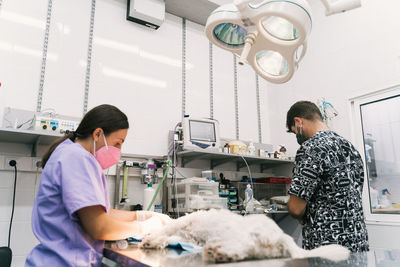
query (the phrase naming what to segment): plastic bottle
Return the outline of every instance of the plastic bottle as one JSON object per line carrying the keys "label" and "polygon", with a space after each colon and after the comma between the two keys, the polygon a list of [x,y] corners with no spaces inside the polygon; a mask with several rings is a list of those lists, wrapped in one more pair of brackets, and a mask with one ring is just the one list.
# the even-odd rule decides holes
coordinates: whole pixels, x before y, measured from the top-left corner
{"label": "plastic bottle", "polygon": [[[144,193],[143,208],[144,210],[148,210],[147,209],[151,202],[154,195],[155,191],[152,187],[152,185],[150,182],[145,190],[144,188]],[[152,206],[150,209],[150,211],[154,211],[154,202]]]}
{"label": "plastic bottle", "polygon": [[370,186],[370,191],[371,205],[372,209],[376,209],[378,207],[379,201],[380,203],[378,191],[371,187]]}
{"label": "plastic bottle", "polygon": [[254,210],[254,206],[253,191],[250,184],[247,184],[247,187],[245,191],[245,198],[246,208],[246,212],[253,212]]}
{"label": "plastic bottle", "polygon": [[230,148],[228,143],[226,143],[224,147],[223,152],[229,154],[230,152]]}
{"label": "plastic bottle", "polygon": [[286,154],[287,150],[284,145],[280,145],[279,154],[280,152],[280,158],[282,159],[286,159]]}
{"label": "plastic bottle", "polygon": [[387,190],[389,189],[383,189],[382,192],[381,203],[381,207],[385,209],[385,208],[387,209],[388,208],[392,208],[392,203],[390,197],[387,195],[391,195],[389,191]]}
{"label": "plastic bottle", "polygon": [[256,150],[254,145],[253,142],[250,142],[248,148],[247,147],[248,153],[248,155],[253,156],[257,155],[256,154]]}

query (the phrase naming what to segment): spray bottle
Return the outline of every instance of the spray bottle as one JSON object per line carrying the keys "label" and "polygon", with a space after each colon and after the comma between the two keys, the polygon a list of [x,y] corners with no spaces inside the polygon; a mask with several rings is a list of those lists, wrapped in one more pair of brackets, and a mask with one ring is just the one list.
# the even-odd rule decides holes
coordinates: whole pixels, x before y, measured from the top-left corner
{"label": "spray bottle", "polygon": [[253,212],[254,210],[254,206],[253,191],[250,184],[247,184],[247,187],[245,191],[245,198],[246,208],[246,212]]}
{"label": "spray bottle", "polygon": [[381,207],[384,208],[392,208],[392,203],[390,198],[389,195],[391,195],[389,191],[387,190],[389,189],[383,189],[382,192],[381,203]]}

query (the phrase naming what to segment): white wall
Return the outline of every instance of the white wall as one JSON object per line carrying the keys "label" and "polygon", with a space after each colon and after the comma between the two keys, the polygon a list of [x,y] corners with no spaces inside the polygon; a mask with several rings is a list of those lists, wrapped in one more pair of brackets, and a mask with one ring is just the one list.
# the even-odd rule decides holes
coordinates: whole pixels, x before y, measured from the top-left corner
{"label": "white wall", "polygon": [[[0,91],[0,117],[3,117],[3,113],[4,107],[9,106],[16,108],[32,110],[36,110],[36,102],[39,85],[39,79],[43,40],[47,7],[47,0],[41,0],[37,1],[21,0],[19,1],[3,1],[0,16],[0,36],[2,36],[0,43],[0,63],[1,84]],[[58,60],[56,55],[51,55],[49,62]]]}
{"label": "white wall", "polygon": [[[126,0],[96,0],[92,60],[88,104],[89,108],[105,103],[116,105],[128,115],[131,127],[122,153],[164,156],[167,149],[167,133],[182,119],[182,19],[166,13],[166,20],[157,32],[126,20]],[[10,107],[34,111],[37,103],[48,0],[3,0],[0,12],[0,117],[2,121],[4,107]],[[53,2],[42,104],[42,110],[52,108],[59,114],[71,116],[82,116],[84,95],[91,1],[65,0]],[[204,27],[186,20],[186,114],[205,118],[210,116],[209,73],[209,43],[204,34]],[[214,118],[220,120],[222,137],[235,138],[234,78],[232,54],[213,46],[214,90]],[[35,191],[36,172],[28,171],[22,173],[17,185],[16,214],[14,220],[11,245],[14,253],[13,266],[23,266],[26,256],[37,242],[32,233],[30,223]],[[258,141],[255,77],[254,71],[246,66],[238,69],[239,114],[240,122],[240,138]],[[4,158],[0,158],[0,246],[6,245],[10,217],[13,173],[3,170]],[[30,146],[0,143],[0,155],[14,155],[29,156]],[[136,178],[131,178],[129,192],[132,203],[137,203],[141,198],[142,187]],[[264,142],[268,142],[266,97],[261,98],[263,114],[262,126]],[[267,84],[260,80],[260,94],[265,97]],[[111,200],[114,186],[112,177],[109,177]],[[189,174],[200,175],[199,169]]]}
{"label": "white wall", "polygon": [[308,40],[308,50],[297,71],[289,82],[280,85],[269,84],[267,88],[269,113],[268,117],[269,123],[274,126],[270,128],[271,142],[277,143],[282,142],[288,144],[289,151],[295,152],[298,147],[293,134],[285,134],[286,113],[292,104],[300,100],[308,100],[315,101],[321,97],[325,97],[327,101],[332,102],[340,115],[332,121],[332,128],[345,137],[350,138],[348,99],[360,92],[366,90],[381,89],[400,82],[400,36],[394,33],[400,30],[400,22],[397,18],[397,14],[400,4],[397,0],[385,1],[384,5],[378,0],[362,1],[362,7],[348,12],[327,17],[324,14],[324,9],[320,1],[309,1],[313,10],[313,26],[311,34]]}
{"label": "white wall", "polygon": [[[308,43],[308,50],[296,73],[288,83],[280,85],[269,84],[267,88],[268,115],[270,142],[287,144],[289,153],[295,153],[298,147],[294,134],[285,134],[286,113],[292,104],[300,100],[308,100],[315,101],[322,96],[332,103],[339,112],[339,116],[331,121],[331,128],[346,138],[351,139],[350,111],[348,105],[348,99],[359,94],[364,91],[378,90],[400,83],[400,36],[396,33],[400,31],[400,22],[397,12],[400,8],[400,2],[395,0],[387,1],[370,0],[362,2],[363,7],[341,14],[325,17],[323,7],[320,1],[309,1],[313,9],[313,28]],[[400,248],[400,242],[390,236],[400,235],[400,227],[396,225],[390,226],[368,221],[370,240],[371,247],[388,248]],[[364,198],[369,197],[364,193]],[[358,143],[355,139],[352,143]]]}

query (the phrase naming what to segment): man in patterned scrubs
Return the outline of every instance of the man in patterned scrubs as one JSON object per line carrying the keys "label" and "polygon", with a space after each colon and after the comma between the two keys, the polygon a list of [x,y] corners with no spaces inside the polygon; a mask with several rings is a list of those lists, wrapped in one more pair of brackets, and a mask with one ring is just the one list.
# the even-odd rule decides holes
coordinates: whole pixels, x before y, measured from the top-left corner
{"label": "man in patterned scrubs", "polygon": [[362,205],[362,191],[364,178],[363,163],[359,153],[350,142],[329,129],[322,119],[321,113],[314,103],[307,101],[299,101],[292,106],[287,114],[287,125],[288,131],[296,134],[297,141],[300,145],[296,155],[292,183],[288,192],[290,196],[289,205],[289,213],[303,223],[303,248],[310,249],[329,244],[339,244],[349,248],[352,252],[369,251],[368,237]]}

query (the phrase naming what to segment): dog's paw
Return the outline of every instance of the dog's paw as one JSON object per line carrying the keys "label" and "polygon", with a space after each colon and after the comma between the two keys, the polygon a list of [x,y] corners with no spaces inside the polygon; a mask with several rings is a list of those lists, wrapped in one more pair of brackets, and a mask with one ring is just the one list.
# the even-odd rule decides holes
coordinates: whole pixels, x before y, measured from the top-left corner
{"label": "dog's paw", "polygon": [[216,244],[218,245],[209,245],[211,244],[204,246],[204,252],[203,257],[206,262],[215,263],[231,262],[238,261],[239,259],[238,255],[234,253],[230,253],[224,250],[222,245]]}
{"label": "dog's paw", "polygon": [[152,235],[148,235],[144,237],[139,245],[139,248],[148,249],[161,249],[166,247],[167,245],[167,241],[165,238],[159,237]]}
{"label": "dog's paw", "polygon": [[216,257],[215,259],[216,254],[216,250],[218,246],[212,245],[206,245],[205,244],[204,249],[203,257],[205,261],[211,263],[215,263],[216,261]]}

